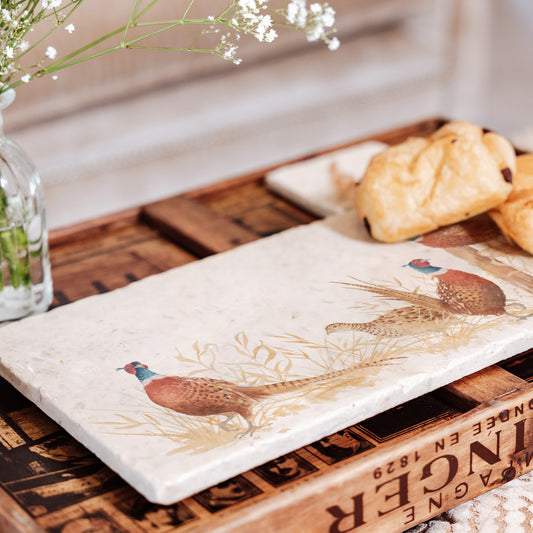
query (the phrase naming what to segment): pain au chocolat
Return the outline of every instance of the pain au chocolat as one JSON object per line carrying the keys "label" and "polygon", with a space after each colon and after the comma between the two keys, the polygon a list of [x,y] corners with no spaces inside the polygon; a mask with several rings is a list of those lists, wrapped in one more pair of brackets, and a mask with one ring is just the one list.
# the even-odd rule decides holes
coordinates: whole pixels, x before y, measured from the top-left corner
{"label": "pain au chocolat", "polygon": [[515,177],[513,181],[513,188],[511,193],[503,203],[488,213],[496,223],[509,242],[519,246],[531,254],[533,254],[533,154],[525,154],[517,157],[517,168]]}
{"label": "pain au chocolat", "polygon": [[389,147],[372,158],[364,176],[355,189],[354,200],[359,217],[373,238],[385,242],[396,242],[432,231],[440,227],[461,221],[500,205],[511,194],[513,177],[516,171],[516,157],[512,145],[502,136],[465,121],[447,123],[428,138],[412,137],[402,143]]}

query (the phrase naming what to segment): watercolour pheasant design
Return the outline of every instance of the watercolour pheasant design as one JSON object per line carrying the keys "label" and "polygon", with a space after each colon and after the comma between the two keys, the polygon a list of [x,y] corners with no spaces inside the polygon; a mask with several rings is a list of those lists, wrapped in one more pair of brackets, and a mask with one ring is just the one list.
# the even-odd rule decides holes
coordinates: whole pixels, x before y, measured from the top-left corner
{"label": "watercolour pheasant design", "polygon": [[497,239],[502,236],[500,230],[488,215],[483,214],[453,225],[445,226],[431,232],[412,239],[414,241],[429,247],[445,249],[468,246]]}
{"label": "watercolour pheasant design", "polygon": [[381,315],[372,321],[359,323],[346,323],[340,322],[331,324],[326,327],[327,335],[339,331],[358,331],[381,337],[397,337],[407,335],[413,335],[426,334],[430,328],[432,330],[443,330],[454,321],[453,315],[445,311],[432,308],[421,305],[415,305],[393,309]]}
{"label": "watercolour pheasant design", "polygon": [[286,393],[305,387],[330,381],[361,368],[389,364],[388,362],[383,362],[364,364],[333,372],[319,376],[275,383],[259,386],[240,386],[221,379],[174,376],[169,376],[156,373],[149,369],[147,365],[135,361],[115,370],[123,370],[137,377],[151,401],[161,406],[182,414],[196,416],[223,415],[227,417],[219,426],[224,430],[230,430],[228,422],[238,414],[247,422],[248,428],[241,436],[251,434],[260,428],[252,423],[252,407],[258,402],[274,395]]}
{"label": "watercolour pheasant design", "polygon": [[328,334],[338,331],[352,330],[365,332],[378,336],[390,336],[413,335],[426,333],[430,330],[441,330],[450,324],[457,321],[457,317],[462,315],[483,316],[510,314],[506,308],[506,297],[503,291],[498,285],[483,277],[459,270],[447,269],[432,265],[425,259],[414,259],[406,265],[419,272],[433,276],[437,281],[437,298],[427,295],[379,286],[367,283],[346,283],[348,287],[366,291],[391,301],[409,302],[411,306],[394,309],[369,322],[357,323],[331,323],[325,328]]}
{"label": "watercolour pheasant design", "polygon": [[[420,236],[411,240],[431,248],[439,248],[476,266],[495,276],[528,292],[533,294],[533,277],[530,275],[502,262],[496,258],[487,256],[480,252],[475,246],[480,243],[485,243],[490,248],[494,246],[503,247],[498,241],[501,237],[500,230],[487,214],[482,214],[459,223],[437,229],[433,232]],[[510,253],[517,250],[511,246],[507,245]]]}
{"label": "watercolour pheasant design", "polygon": [[474,274],[458,270],[441,268],[430,264],[428,260],[418,259],[408,262],[408,266],[419,272],[433,276],[438,280],[437,293],[444,309],[457,314],[480,315],[501,315],[506,313],[505,307],[506,301],[505,295],[501,288],[490,280]]}

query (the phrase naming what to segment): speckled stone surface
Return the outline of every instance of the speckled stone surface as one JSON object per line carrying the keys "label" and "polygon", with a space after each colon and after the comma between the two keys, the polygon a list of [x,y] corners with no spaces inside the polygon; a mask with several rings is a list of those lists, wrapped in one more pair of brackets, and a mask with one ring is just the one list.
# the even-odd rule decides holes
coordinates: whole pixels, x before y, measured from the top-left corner
{"label": "speckled stone surface", "polygon": [[[0,328],[0,373],[152,502],[171,503],[373,415],[531,347],[533,343],[533,318],[518,319],[515,314],[533,309],[533,294],[441,250],[413,242],[385,245],[370,240],[352,212],[306,225],[135,283],[123,289],[90,298]],[[435,278],[404,265],[420,256],[449,271],[456,269],[489,279],[504,292],[508,311],[488,316],[451,313],[401,313],[397,309],[424,305],[416,300],[421,294],[439,301]],[[136,360],[161,375],[176,376],[173,388],[167,389],[166,407],[153,402],[146,392],[160,377],[150,375],[145,389],[135,375],[123,370]],[[240,399],[250,408],[247,416],[236,415],[227,423],[221,402],[229,401],[231,384],[247,387],[296,381],[296,386],[277,385],[252,398],[240,389]],[[522,255],[510,256],[480,245],[479,252],[493,255],[513,269],[533,273],[533,259]],[[203,377],[226,381],[225,386],[212,382],[210,392],[199,398]],[[182,388],[184,378],[196,379],[194,387]],[[187,408],[201,408],[203,413],[186,414]],[[338,328],[338,323],[351,323],[354,329]],[[322,379],[310,382],[298,380],[322,375]],[[226,387],[226,397],[218,389]]]}

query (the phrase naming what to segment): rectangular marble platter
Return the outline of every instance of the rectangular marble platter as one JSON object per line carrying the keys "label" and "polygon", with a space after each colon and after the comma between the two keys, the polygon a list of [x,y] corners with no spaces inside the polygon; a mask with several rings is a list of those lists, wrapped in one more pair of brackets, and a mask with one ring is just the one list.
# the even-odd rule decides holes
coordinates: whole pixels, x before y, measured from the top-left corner
{"label": "rectangular marble platter", "polygon": [[[311,442],[533,346],[533,282],[533,258],[508,249],[500,238],[464,246],[465,254],[456,253],[459,248],[433,247],[423,241],[384,245],[371,240],[352,212],[327,218],[146,279],[119,290],[89,298],[0,328],[0,373],[149,500],[164,504],[174,502]],[[454,279],[463,285],[444,304]],[[490,314],[483,313],[490,292]],[[477,306],[477,314],[468,313],[469,305]],[[448,293],[441,287],[446,279]]]}

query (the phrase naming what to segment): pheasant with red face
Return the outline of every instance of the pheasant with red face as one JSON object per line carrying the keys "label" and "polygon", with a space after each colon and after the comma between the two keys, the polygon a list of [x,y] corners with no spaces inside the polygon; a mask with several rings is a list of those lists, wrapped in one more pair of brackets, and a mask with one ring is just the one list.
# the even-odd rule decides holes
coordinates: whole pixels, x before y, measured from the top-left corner
{"label": "pheasant with red face", "polygon": [[511,246],[497,241],[501,236],[500,230],[487,214],[483,214],[465,221],[445,227],[440,228],[432,232],[413,239],[412,240],[429,247],[442,249],[454,256],[462,259],[482,269],[491,274],[528,292],[533,294],[533,277],[527,273],[517,269],[510,265],[492,256],[484,254],[473,245],[480,243],[486,243],[489,248],[506,246],[510,254],[514,253]]}
{"label": "pheasant with red face", "polygon": [[[441,331],[456,321],[458,316],[465,315],[485,316],[490,315],[511,315],[523,320],[532,314],[517,314],[510,312],[511,305],[506,305],[506,296],[500,287],[488,279],[467,272],[433,266],[425,259],[413,259],[406,265],[419,272],[434,276],[437,281],[437,298],[414,291],[407,291],[364,282],[341,283],[349,288],[365,291],[392,302],[409,302],[410,306],[393,309],[369,322],[354,323],[340,322],[330,324],[325,328],[328,334],[340,331],[359,331],[382,337],[389,336],[414,335],[422,334],[432,331]],[[515,303],[521,313],[526,309],[522,304]]]}
{"label": "pheasant with red face", "polygon": [[151,401],[161,406],[182,414],[196,416],[224,415],[228,418],[219,425],[222,429],[229,430],[228,422],[238,414],[247,421],[248,428],[242,435],[251,434],[259,428],[252,423],[252,408],[256,403],[273,395],[287,393],[311,385],[330,381],[343,375],[368,366],[376,366],[385,362],[364,364],[319,376],[258,386],[240,386],[224,380],[208,378],[198,378],[162,375],[148,369],[147,365],[135,361],[115,370],[123,370],[137,377]]}
{"label": "pheasant with red face", "polygon": [[186,415],[203,416],[223,414],[229,418],[220,426],[227,430],[227,422],[237,414],[241,415],[248,423],[248,432],[252,433],[256,428],[251,421],[251,408],[254,403],[269,396],[264,387],[241,387],[226,381],[208,378],[190,378],[178,376],[169,376],[158,374],[148,369],[147,365],[134,361],[119,369],[135,375],[143,386],[146,393],[151,401],[161,406]]}
{"label": "pheasant with red face", "polygon": [[500,287],[491,281],[477,275],[458,270],[441,268],[430,264],[428,260],[418,259],[408,262],[408,266],[419,272],[431,275],[437,279],[437,293],[445,309],[453,313],[475,315],[501,315],[505,313],[506,296]]}

